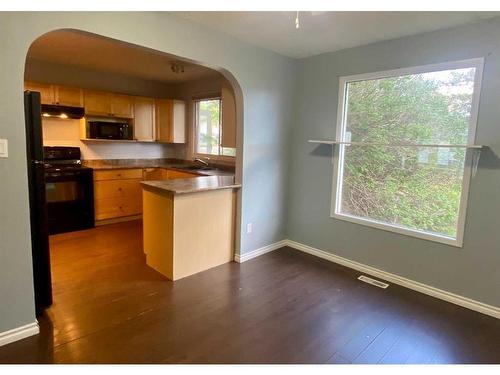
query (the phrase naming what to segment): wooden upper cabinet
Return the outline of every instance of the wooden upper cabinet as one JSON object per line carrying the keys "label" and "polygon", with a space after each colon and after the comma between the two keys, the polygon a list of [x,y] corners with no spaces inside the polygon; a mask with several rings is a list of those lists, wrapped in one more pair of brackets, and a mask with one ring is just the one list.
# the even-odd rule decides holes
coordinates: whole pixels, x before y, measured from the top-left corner
{"label": "wooden upper cabinet", "polygon": [[184,101],[168,99],[157,99],[155,102],[155,111],[156,117],[155,122],[157,133],[157,140],[161,142],[170,143],[185,143],[186,141],[185,126],[186,128],[185,119],[186,106]]}
{"label": "wooden upper cabinet", "polygon": [[153,98],[139,97],[134,97],[134,138],[139,141],[155,141],[155,102]]}
{"label": "wooden upper cabinet", "polygon": [[39,83],[31,82],[25,82],[25,90],[35,91],[36,92],[40,92],[41,96],[41,104],[47,104],[51,105],[55,104],[55,99],[54,86],[50,84]]}
{"label": "wooden upper cabinet", "polygon": [[232,88],[228,85],[224,84],[221,90],[222,113],[222,117],[221,128],[222,126],[221,145],[223,147],[232,148],[236,148],[236,107],[235,100]]}
{"label": "wooden upper cabinet", "polygon": [[111,112],[112,116],[124,118],[134,118],[134,97],[127,95],[115,94],[111,94]]}
{"label": "wooden upper cabinet", "polygon": [[133,110],[134,104],[134,99],[132,96],[99,91],[86,90],[84,95],[85,109],[86,114],[100,116],[110,116],[124,118],[133,118],[134,114]]}
{"label": "wooden upper cabinet", "polygon": [[111,101],[111,93],[105,92],[85,90],[84,95],[84,101],[85,113],[89,115],[108,116],[112,116]]}
{"label": "wooden upper cabinet", "polygon": [[186,143],[186,102],[179,100],[173,100],[173,109],[171,129],[172,139],[172,143]]}
{"label": "wooden upper cabinet", "polygon": [[83,90],[79,88],[63,86],[54,86],[54,90],[55,102],[59,105],[68,106],[83,107],[84,103],[83,102]]}
{"label": "wooden upper cabinet", "polygon": [[156,117],[155,121],[156,125],[157,135],[156,139],[161,142],[171,142],[172,140],[170,127],[171,127],[172,118],[173,100],[167,99],[155,99],[155,113]]}
{"label": "wooden upper cabinet", "polygon": [[41,93],[41,103],[44,104],[55,105],[72,106],[83,107],[83,90],[78,88],[72,87],[30,82],[25,82],[25,90],[37,91]]}

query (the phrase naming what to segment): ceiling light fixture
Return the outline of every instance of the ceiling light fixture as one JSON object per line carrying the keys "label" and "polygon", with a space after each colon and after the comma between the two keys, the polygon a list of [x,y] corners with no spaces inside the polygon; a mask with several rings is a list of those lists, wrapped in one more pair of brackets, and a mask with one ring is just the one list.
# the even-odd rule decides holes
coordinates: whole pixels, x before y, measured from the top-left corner
{"label": "ceiling light fixture", "polygon": [[295,25],[296,29],[299,29],[300,25],[299,18],[299,11],[296,12]]}
{"label": "ceiling light fixture", "polygon": [[184,73],[184,65],[173,63],[171,63],[171,69],[173,73],[178,74],[180,73]]}

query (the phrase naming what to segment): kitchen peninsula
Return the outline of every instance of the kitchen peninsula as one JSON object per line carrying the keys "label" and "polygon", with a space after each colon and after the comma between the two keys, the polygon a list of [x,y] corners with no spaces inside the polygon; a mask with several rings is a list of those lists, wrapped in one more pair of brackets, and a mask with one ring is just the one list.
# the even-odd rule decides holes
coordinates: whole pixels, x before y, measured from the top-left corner
{"label": "kitchen peninsula", "polygon": [[222,176],[221,175],[158,181],[145,181],[141,182],[143,189],[143,241],[147,264],[171,280],[176,280],[231,261],[234,253],[234,240],[236,191],[241,185],[235,183],[234,176]]}

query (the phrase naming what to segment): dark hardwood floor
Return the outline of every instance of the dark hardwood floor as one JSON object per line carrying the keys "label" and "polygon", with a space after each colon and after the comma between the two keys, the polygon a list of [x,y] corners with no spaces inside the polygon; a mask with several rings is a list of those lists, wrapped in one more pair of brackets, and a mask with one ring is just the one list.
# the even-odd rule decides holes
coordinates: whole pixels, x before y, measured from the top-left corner
{"label": "dark hardwood floor", "polygon": [[142,249],[141,221],[110,225],[90,230],[52,236],[51,247],[55,303],[40,320],[41,334],[0,348],[0,363],[309,363],[500,363],[500,321],[496,319],[393,285],[385,290],[357,281],[358,272],[285,247],[242,264],[230,263],[172,283],[145,265]]}

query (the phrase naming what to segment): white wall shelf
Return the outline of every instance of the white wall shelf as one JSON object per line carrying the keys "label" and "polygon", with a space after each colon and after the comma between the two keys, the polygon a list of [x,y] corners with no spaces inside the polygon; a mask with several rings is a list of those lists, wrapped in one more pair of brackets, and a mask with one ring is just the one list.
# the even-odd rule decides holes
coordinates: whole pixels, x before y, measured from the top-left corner
{"label": "white wall shelf", "polygon": [[480,149],[486,146],[481,145],[454,144],[422,144],[400,143],[387,144],[368,142],[351,142],[331,140],[308,140],[309,143],[323,144],[334,145],[344,145],[367,146],[394,147],[430,147],[453,148]]}

